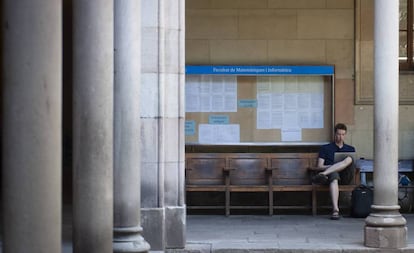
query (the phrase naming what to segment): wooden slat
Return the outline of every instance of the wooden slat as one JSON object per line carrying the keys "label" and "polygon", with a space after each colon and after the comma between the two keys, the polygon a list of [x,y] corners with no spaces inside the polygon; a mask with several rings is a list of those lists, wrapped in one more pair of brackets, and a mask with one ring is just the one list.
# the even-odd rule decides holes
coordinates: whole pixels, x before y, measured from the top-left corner
{"label": "wooden slat", "polygon": [[274,206],[273,209],[284,210],[291,210],[289,209],[300,210],[304,209],[311,210],[312,208],[312,206],[308,205],[291,205],[287,206]]}
{"label": "wooden slat", "polygon": [[267,192],[269,191],[269,187],[266,185],[267,186],[255,185],[246,185],[242,186],[238,185],[230,185],[229,187],[229,191],[232,192]]}
{"label": "wooden slat", "polygon": [[[342,192],[348,192],[354,190],[354,187],[355,189],[356,185],[339,185],[339,191]],[[329,186],[325,185],[314,185],[314,189],[317,191],[329,191]]]}
{"label": "wooden slat", "polygon": [[251,205],[241,206],[237,206],[233,205],[232,207],[231,205],[231,209],[268,209],[268,206],[255,206]]}
{"label": "wooden slat", "polygon": [[273,191],[284,192],[308,192],[312,191],[313,187],[312,185],[273,185],[272,188]]}
{"label": "wooden slat", "polygon": [[226,207],[224,206],[216,205],[218,206],[187,206],[187,209],[194,209],[192,210],[199,209],[203,209],[210,210],[223,209]]}
{"label": "wooden slat", "polygon": [[199,185],[187,185],[186,187],[186,191],[193,192],[224,192],[226,191],[226,187],[224,185],[222,186],[217,186]]}

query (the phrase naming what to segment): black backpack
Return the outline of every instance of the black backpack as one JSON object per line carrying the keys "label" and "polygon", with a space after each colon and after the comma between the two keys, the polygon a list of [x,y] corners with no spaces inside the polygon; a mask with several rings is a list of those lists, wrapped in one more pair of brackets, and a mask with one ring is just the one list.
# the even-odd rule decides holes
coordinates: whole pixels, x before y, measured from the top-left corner
{"label": "black backpack", "polygon": [[370,214],[371,210],[371,206],[373,202],[373,190],[367,186],[363,185],[359,185],[352,191],[351,204],[351,216],[357,218],[364,218],[368,216]]}

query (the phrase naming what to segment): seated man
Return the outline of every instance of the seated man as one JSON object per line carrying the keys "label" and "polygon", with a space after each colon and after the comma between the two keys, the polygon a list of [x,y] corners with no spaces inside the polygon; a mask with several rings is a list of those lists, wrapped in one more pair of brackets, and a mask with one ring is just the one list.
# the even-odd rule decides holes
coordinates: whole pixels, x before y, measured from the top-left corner
{"label": "seated man", "polygon": [[345,124],[339,123],[334,127],[334,142],[322,146],[319,153],[318,164],[318,169],[322,171],[320,172],[312,178],[312,181],[317,184],[327,184],[329,183],[333,209],[331,219],[336,220],[340,218],[339,213],[339,207],[338,203],[339,197],[339,192],[338,181],[341,181],[343,185],[351,182],[353,175],[351,168],[346,168],[353,163],[351,156],[349,156],[338,162],[334,163],[335,152],[355,152],[355,148],[344,143],[347,128]]}

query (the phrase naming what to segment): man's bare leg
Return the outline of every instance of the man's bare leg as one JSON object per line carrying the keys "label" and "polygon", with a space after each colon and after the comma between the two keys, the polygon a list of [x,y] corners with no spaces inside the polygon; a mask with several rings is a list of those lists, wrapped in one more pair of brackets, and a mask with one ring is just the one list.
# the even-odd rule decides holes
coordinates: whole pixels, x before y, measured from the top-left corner
{"label": "man's bare leg", "polygon": [[339,207],[338,203],[339,199],[339,191],[338,180],[336,179],[330,183],[330,191],[332,203],[333,208],[333,212],[337,211],[338,213],[339,211]]}
{"label": "man's bare leg", "polygon": [[350,157],[348,157],[343,160],[334,164],[333,165],[329,167],[325,170],[321,172],[319,174],[328,175],[333,172],[337,172],[341,171],[347,167],[352,163],[352,158]]}

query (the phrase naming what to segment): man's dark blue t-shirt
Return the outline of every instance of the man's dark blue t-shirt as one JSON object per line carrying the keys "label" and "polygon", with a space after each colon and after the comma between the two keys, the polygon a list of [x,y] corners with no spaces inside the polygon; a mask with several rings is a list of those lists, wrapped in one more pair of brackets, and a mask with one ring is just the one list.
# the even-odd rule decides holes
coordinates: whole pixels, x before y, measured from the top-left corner
{"label": "man's dark blue t-shirt", "polygon": [[319,153],[319,157],[324,159],[324,165],[333,165],[334,163],[334,156],[335,152],[355,152],[355,148],[352,146],[344,143],[342,148],[340,148],[334,143],[336,142],[333,142],[322,146]]}

